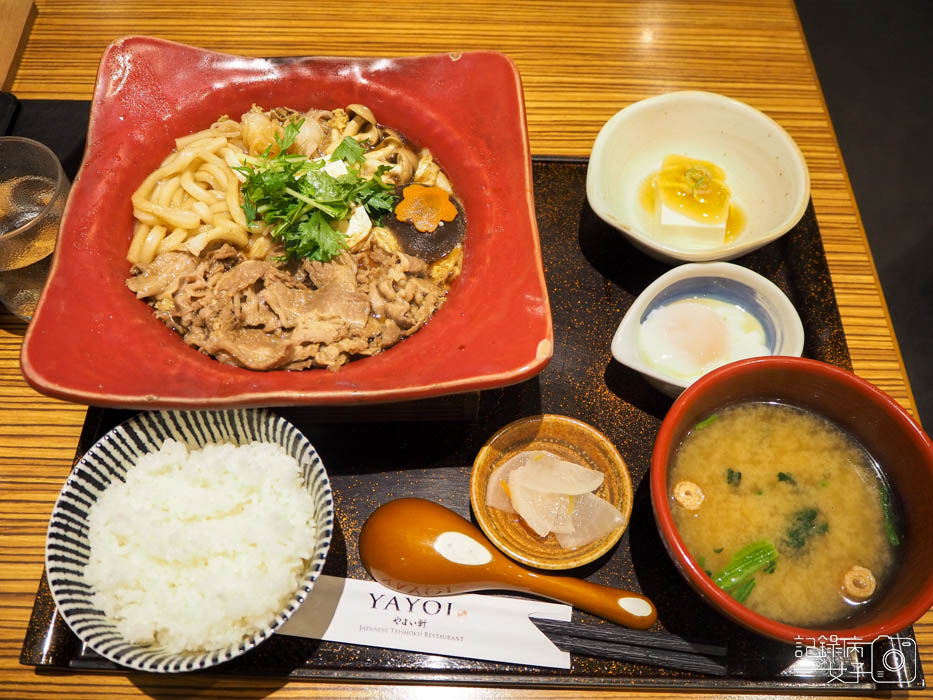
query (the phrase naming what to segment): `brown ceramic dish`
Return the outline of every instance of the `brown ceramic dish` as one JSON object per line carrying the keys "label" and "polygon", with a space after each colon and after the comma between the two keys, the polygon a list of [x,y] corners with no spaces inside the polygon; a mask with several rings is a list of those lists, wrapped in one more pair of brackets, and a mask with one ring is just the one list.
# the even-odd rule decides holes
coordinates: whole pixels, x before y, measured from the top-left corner
{"label": "brown ceramic dish", "polygon": [[[631,478],[627,466],[616,448],[602,433],[582,421],[558,415],[546,414],[523,418],[507,425],[490,438],[479,452],[474,462],[471,478],[471,504],[479,526],[496,547],[515,560],[537,568],[554,570],[578,567],[593,561],[607,552],[618,542],[627,526],[632,509],[633,493]],[[562,549],[552,533],[542,539],[530,529],[518,515],[486,506],[486,495],[489,477],[497,467],[514,455],[524,450],[545,450],[567,460],[605,473],[605,480],[595,493],[615,505],[623,516],[623,523],[607,535],[586,546],[573,549]]]}
{"label": "brown ceramic dish", "polygon": [[[661,425],[652,455],[650,478],[652,505],[661,537],[676,566],[695,590],[719,611],[753,631],[793,645],[798,639],[832,637],[871,641],[883,635],[897,634],[924,614],[933,603],[933,538],[929,507],[933,486],[933,442],[905,410],[886,394],[853,373],[815,360],[775,356],[737,361],[709,373],[689,387],[674,404]],[[689,429],[722,407],[742,401],[778,401],[815,412],[832,421],[856,438],[881,466],[900,506],[903,536],[896,577],[881,597],[857,617],[829,629],[810,629],[777,622],[750,610],[716,586],[688,551],[675,528],[668,496],[668,464]]]}

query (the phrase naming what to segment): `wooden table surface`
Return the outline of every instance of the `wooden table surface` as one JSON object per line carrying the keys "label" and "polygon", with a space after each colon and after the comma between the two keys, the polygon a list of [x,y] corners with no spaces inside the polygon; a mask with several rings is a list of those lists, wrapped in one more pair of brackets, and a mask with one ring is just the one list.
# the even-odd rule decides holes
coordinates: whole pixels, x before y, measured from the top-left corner
{"label": "wooden table surface", "polygon": [[[11,88],[19,98],[90,99],[100,54],[113,39],[130,34],[152,35],[226,52],[255,56],[296,55],[394,56],[477,49],[501,50],[515,60],[523,80],[532,153],[587,155],[601,124],[621,107],[643,98],[677,89],[701,89],[725,94],[760,108],[787,129],[801,147],[811,171],[813,198],[855,371],[914,411],[912,397],[849,182],[792,0],[751,0],[627,2],[532,0],[385,3],[339,0],[193,3],[182,0],[36,0],[37,15]],[[70,468],[86,408],[40,396],[24,383],[17,363],[24,325],[4,312],[0,314],[0,698],[159,697],[328,697],[435,698],[441,690],[430,687],[340,685],[190,676],[39,674],[17,661],[42,566],[45,531],[54,500]],[[572,697],[580,693],[542,690],[448,688],[442,697]],[[933,668],[933,614],[928,613],[915,628],[928,674]],[[597,698],[651,694],[593,691]]]}

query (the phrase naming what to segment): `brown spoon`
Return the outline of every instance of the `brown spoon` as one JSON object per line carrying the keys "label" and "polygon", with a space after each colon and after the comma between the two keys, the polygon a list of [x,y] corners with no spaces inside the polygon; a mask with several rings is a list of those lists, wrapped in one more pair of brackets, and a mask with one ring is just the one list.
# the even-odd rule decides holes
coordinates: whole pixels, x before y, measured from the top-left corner
{"label": "brown spoon", "polygon": [[388,502],[374,511],[361,530],[359,541],[360,558],[372,577],[382,585],[404,593],[426,596],[454,594],[487,589],[511,590],[532,593],[563,602],[621,625],[641,629],[649,628],[656,621],[657,611],[649,599],[641,595],[573,578],[540,574],[513,563],[488,542],[479,529],[451,510],[432,502],[415,498],[406,498]]}

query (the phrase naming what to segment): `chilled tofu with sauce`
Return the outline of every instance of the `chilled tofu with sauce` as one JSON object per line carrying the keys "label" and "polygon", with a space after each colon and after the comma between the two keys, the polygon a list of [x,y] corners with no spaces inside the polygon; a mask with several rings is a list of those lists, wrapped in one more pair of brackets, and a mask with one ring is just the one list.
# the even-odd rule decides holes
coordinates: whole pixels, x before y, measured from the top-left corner
{"label": "chilled tofu with sauce", "polygon": [[672,208],[662,201],[658,208],[657,223],[658,234],[665,239],[685,239],[695,244],[703,244],[711,246],[721,245],[725,241],[726,231],[726,219],[716,222],[703,222],[687,216]]}
{"label": "chilled tofu with sauce", "polygon": [[672,153],[664,158],[660,169],[646,178],[641,187],[639,197],[642,208],[650,215],[655,236],[662,240],[674,241],[701,248],[720,246],[733,240],[743,231],[745,218],[744,213],[734,200],[726,179],[726,172],[714,163]]}

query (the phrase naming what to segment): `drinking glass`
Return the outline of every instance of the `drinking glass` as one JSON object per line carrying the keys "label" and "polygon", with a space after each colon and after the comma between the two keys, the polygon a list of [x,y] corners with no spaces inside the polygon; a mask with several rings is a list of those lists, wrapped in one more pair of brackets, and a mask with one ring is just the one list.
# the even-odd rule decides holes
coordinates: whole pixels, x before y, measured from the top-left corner
{"label": "drinking glass", "polygon": [[52,254],[55,247],[62,213],[70,185],[58,159],[50,149],[41,143],[23,137],[0,137],[0,300],[7,309],[24,320],[30,320],[49,272]]}

